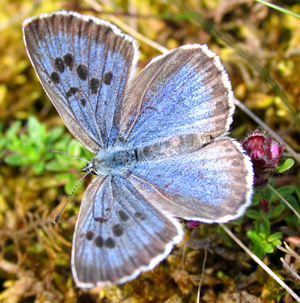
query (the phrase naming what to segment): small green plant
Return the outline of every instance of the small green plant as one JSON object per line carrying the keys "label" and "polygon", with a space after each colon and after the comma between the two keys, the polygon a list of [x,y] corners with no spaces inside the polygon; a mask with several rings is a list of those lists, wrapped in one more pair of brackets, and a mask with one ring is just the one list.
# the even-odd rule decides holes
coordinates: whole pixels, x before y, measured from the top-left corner
{"label": "small green plant", "polygon": [[57,180],[67,179],[65,187],[66,194],[69,194],[79,180],[77,175],[73,173],[68,173],[68,171],[80,170],[85,165],[80,160],[56,153],[50,152],[49,149],[53,149],[66,152],[72,155],[79,156],[88,160],[94,156],[84,148],[74,139],[68,134],[64,134],[64,127],[56,127],[47,132],[45,125],[41,124],[35,117],[29,117],[26,127],[22,127],[21,121],[17,121],[12,124],[5,133],[2,133],[0,137],[1,157],[4,158],[4,162],[10,165],[21,166],[28,166],[33,169],[34,174],[40,175],[47,171],[51,171],[60,172],[56,176]]}
{"label": "small green plant", "polygon": [[259,258],[263,257],[265,253],[273,253],[274,250],[277,246],[282,244],[283,243],[279,240],[282,236],[282,232],[278,232],[271,234],[271,230],[270,221],[266,220],[262,220],[256,222],[255,226],[247,231],[247,235],[250,240],[255,244],[250,248],[252,252],[256,254]]}
{"label": "small green plant", "polygon": [[[268,186],[264,188],[256,191],[253,197],[253,202],[252,207],[247,210],[246,216],[256,221],[255,226],[248,230],[247,233],[248,238],[255,244],[249,249],[262,259],[265,253],[272,253],[277,245],[281,245],[280,239],[282,236],[282,232],[271,233],[272,228],[272,224],[282,221],[290,222],[296,224],[295,226],[300,223],[298,218],[290,211],[288,206],[282,201],[276,193],[274,193]],[[293,194],[295,193],[300,193],[300,189],[295,186],[284,186],[276,189],[276,191],[285,199],[299,212],[300,210],[299,204]],[[261,204],[262,210],[260,211],[252,209],[258,205]],[[274,188],[275,186],[274,181],[269,181],[269,185]],[[292,215],[285,215],[290,213]]]}

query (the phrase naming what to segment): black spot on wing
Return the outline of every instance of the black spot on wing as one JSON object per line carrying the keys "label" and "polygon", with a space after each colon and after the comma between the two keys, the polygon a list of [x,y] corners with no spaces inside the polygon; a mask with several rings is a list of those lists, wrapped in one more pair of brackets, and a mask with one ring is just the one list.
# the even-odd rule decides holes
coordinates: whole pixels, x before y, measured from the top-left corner
{"label": "black spot on wing", "polygon": [[77,93],[78,89],[79,88],[73,87],[69,88],[71,89],[66,93],[66,95],[68,98],[75,95]]}
{"label": "black spot on wing", "polygon": [[58,57],[56,58],[55,59],[55,67],[57,71],[58,69],[58,72],[63,73],[64,71],[64,63],[62,59]]}
{"label": "black spot on wing", "polygon": [[142,220],[145,220],[146,219],[145,216],[138,212],[137,212],[134,214],[135,218]]}
{"label": "black spot on wing", "polygon": [[63,57],[65,65],[71,69],[73,68],[74,59],[72,54],[68,53],[65,55],[63,56],[65,57]]}
{"label": "black spot on wing", "polygon": [[112,72],[108,72],[104,74],[103,79],[104,84],[109,85],[111,84],[112,79],[113,75]]}
{"label": "black spot on wing", "polygon": [[95,245],[100,248],[101,247],[103,246],[103,238],[101,236],[97,236],[94,241]]}
{"label": "black spot on wing", "polygon": [[98,89],[100,83],[99,79],[93,78],[90,80],[90,86],[91,92],[92,94],[96,94],[97,93],[97,89]]}
{"label": "black spot on wing", "polygon": [[78,65],[76,70],[77,72],[78,77],[82,80],[86,80],[88,75],[88,70],[86,66],[81,64],[79,65]]}
{"label": "black spot on wing", "polygon": [[108,237],[105,241],[105,246],[108,248],[114,248],[115,247],[115,243],[113,239],[110,237]]}
{"label": "black spot on wing", "polygon": [[117,224],[113,226],[113,231],[114,235],[118,237],[122,235],[124,231],[121,225],[119,224]]}
{"label": "black spot on wing", "polygon": [[59,84],[60,82],[60,78],[58,73],[56,72],[52,72],[50,76],[51,80],[56,84]]}
{"label": "black spot on wing", "polygon": [[87,241],[88,240],[92,240],[94,236],[94,233],[92,231],[88,231],[86,234]]}
{"label": "black spot on wing", "polygon": [[100,218],[94,218],[94,220],[100,223],[104,223],[104,222],[108,221],[108,218],[104,218],[98,217]]}
{"label": "black spot on wing", "polygon": [[119,213],[119,216],[121,220],[125,222],[126,221],[130,218],[128,216],[125,212],[121,210],[117,213]]}
{"label": "black spot on wing", "polygon": [[83,107],[87,104],[86,103],[85,99],[81,99],[80,102]]}

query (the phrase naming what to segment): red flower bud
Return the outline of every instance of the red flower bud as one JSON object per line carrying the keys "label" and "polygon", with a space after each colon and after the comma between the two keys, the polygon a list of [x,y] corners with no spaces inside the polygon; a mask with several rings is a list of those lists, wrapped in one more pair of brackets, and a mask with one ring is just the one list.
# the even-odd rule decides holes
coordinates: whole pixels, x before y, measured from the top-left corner
{"label": "red flower bud", "polygon": [[281,157],[285,147],[279,144],[274,140],[270,137],[263,133],[257,130],[250,135],[244,139],[242,143],[243,147],[252,160],[253,165],[254,169],[254,187],[262,187],[266,186],[271,175],[278,163]]}
{"label": "red flower bud", "polygon": [[200,222],[198,221],[190,221],[184,220],[185,225],[190,229],[194,229],[194,228],[199,226]]}

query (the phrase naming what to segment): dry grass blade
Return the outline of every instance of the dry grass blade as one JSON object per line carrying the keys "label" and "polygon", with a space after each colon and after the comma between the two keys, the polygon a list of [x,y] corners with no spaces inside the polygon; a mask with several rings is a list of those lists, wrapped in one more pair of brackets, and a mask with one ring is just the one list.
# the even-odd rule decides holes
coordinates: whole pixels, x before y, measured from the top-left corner
{"label": "dry grass blade", "polygon": [[286,253],[290,255],[300,261],[300,257],[285,241],[284,243],[286,248],[281,247],[283,246],[278,245],[277,248]]}
{"label": "dry grass blade", "polygon": [[282,258],[279,259],[282,261],[282,262],[284,266],[296,279],[300,280],[300,277],[290,265]]}
{"label": "dry grass blade", "polygon": [[205,253],[203,262],[202,267],[202,271],[201,276],[198,287],[197,299],[197,303],[200,303],[201,288],[202,282],[204,278],[204,274],[205,268],[207,257],[207,248],[204,249],[204,253]]}
{"label": "dry grass blade", "polygon": [[[284,248],[279,245],[277,247],[278,249],[295,258],[298,260],[300,260],[300,256],[290,247],[289,246],[285,241],[284,243],[286,248]],[[280,259],[283,264],[283,265],[291,274],[293,276],[297,279],[300,280],[300,277],[295,271],[284,259],[285,258],[280,258]]]}

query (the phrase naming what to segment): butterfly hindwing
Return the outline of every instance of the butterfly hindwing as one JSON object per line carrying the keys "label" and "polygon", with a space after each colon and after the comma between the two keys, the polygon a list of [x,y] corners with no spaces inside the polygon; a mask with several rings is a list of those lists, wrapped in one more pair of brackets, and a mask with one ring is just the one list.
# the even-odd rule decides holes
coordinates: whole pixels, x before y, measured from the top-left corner
{"label": "butterfly hindwing", "polygon": [[76,13],[63,11],[55,13],[42,15],[38,18],[31,18],[25,21],[23,25],[24,39],[29,57],[46,92],[74,137],[93,153],[97,153],[101,148],[105,148],[116,139],[118,120],[120,116],[120,109],[127,84],[132,75],[138,56],[137,44],[133,38],[121,33],[119,29],[107,22],[93,17],[82,16]]}
{"label": "butterfly hindwing", "polygon": [[155,205],[157,204],[174,216],[184,218],[188,220],[196,220],[204,222],[226,222],[234,219],[242,215],[251,202],[251,197],[253,177],[250,160],[243,154],[239,143],[225,138],[216,140],[205,146],[195,151],[174,157],[170,157],[160,160],[142,161],[138,161],[132,170],[132,174],[130,180],[135,187],[144,192],[144,195]]}
{"label": "butterfly hindwing", "polygon": [[119,284],[133,279],[143,271],[151,269],[167,256],[174,244],[178,243],[182,238],[182,229],[177,221],[149,203],[143,196],[126,178],[119,176],[96,177],[84,193],[84,194],[74,234],[72,249],[72,265],[73,275],[77,285],[83,287],[103,286],[113,284]]}

